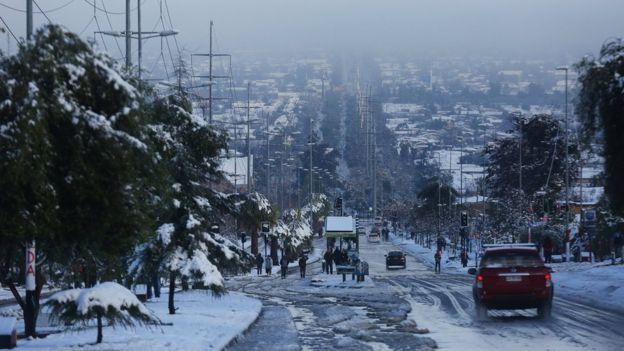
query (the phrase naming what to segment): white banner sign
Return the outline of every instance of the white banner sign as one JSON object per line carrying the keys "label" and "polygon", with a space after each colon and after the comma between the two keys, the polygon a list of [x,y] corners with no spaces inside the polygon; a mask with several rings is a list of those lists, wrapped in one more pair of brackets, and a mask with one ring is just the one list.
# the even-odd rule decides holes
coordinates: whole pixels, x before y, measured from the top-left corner
{"label": "white banner sign", "polygon": [[35,263],[36,256],[35,253],[35,248],[34,243],[30,246],[26,248],[26,273],[25,286],[26,290],[31,291],[37,290],[36,289]]}

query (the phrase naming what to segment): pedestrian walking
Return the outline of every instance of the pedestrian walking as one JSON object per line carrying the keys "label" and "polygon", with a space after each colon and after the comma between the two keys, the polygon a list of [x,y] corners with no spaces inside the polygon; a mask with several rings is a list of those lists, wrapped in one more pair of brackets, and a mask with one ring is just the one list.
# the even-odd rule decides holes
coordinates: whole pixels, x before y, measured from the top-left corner
{"label": "pedestrian walking", "polygon": [[341,255],[340,251],[338,247],[337,246],[333,253],[333,257],[334,263],[336,267],[337,268],[341,263]]}
{"label": "pedestrian walking", "polygon": [[282,279],[284,279],[286,278],[288,266],[289,262],[286,256],[287,255],[282,255],[280,262],[281,275]]}
{"label": "pedestrian walking", "polygon": [[300,276],[301,278],[305,278],[306,273],[307,257],[303,254],[301,254],[301,255],[298,262],[300,271]]}
{"label": "pedestrian walking", "polygon": [[462,267],[467,267],[468,263],[468,254],[466,250],[464,248],[460,254],[461,264],[462,262]]}
{"label": "pedestrian walking", "polygon": [[542,248],[543,248],[544,256],[545,263],[550,263],[552,262],[552,258],[553,246],[552,239],[548,236],[546,236],[543,243]]}
{"label": "pedestrian walking", "polygon": [[262,268],[264,261],[264,260],[261,254],[259,252],[256,257],[256,261],[257,275],[260,276],[262,272]]}
{"label": "pedestrian walking", "polygon": [[436,273],[440,273],[441,271],[441,251],[438,249],[434,255],[435,263],[435,267],[434,269]]}
{"label": "pedestrian walking", "polygon": [[270,276],[271,276],[273,264],[272,258],[268,255],[267,255],[265,259],[265,270],[267,275]]}
{"label": "pedestrian walking", "polygon": [[622,231],[618,231],[614,233],[613,240],[614,246],[615,256],[620,255],[620,262],[624,264],[624,235]]}
{"label": "pedestrian walking", "polygon": [[331,248],[328,248],[326,252],[324,253],[325,269],[325,273],[329,274],[333,274],[333,256]]}

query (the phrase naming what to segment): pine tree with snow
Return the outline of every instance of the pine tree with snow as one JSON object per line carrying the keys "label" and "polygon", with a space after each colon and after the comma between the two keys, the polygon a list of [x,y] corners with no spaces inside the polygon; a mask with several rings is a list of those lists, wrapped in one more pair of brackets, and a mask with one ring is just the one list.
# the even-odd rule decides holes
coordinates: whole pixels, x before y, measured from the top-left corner
{"label": "pine tree with snow", "polygon": [[269,222],[269,224],[275,224],[277,213],[271,206],[270,201],[262,194],[257,192],[253,192],[249,194],[232,194],[232,199],[237,205],[237,212],[236,216],[239,222],[239,224],[249,231],[251,238],[251,252],[254,256],[258,254],[258,230],[260,229],[262,222]]}
{"label": "pine tree with snow", "polygon": [[[112,58],[96,51],[74,34],[67,32],[58,26],[51,25],[42,28],[12,56],[0,57],[0,202],[0,246],[22,253],[22,244],[35,239],[42,257],[63,267],[71,267],[78,262],[85,273],[84,284],[91,285],[101,278],[117,278],[123,266],[123,259],[142,238],[149,225],[147,206],[146,176],[152,164],[148,148],[142,140],[143,125],[140,94],[129,81],[120,75],[118,66]],[[21,254],[16,256],[14,264],[22,266]],[[8,272],[10,267],[2,267],[1,272]]]}
{"label": "pine tree with snow", "polygon": [[169,273],[169,313],[174,314],[176,310],[174,300],[176,279],[180,278],[219,294],[225,291],[223,278],[219,270],[251,267],[253,258],[221,234],[211,231],[212,224],[220,222],[223,215],[234,212],[233,204],[227,195],[214,191],[210,186],[224,177],[218,170],[219,156],[226,147],[226,135],[208,124],[204,119],[192,113],[191,104],[183,90],[178,90],[173,94],[163,97],[154,96],[148,115],[153,118],[149,126],[149,138],[156,151],[156,158],[168,180],[160,191],[158,219],[154,234],[149,242],[138,247],[130,268],[133,275],[139,278],[145,270],[162,269]]}
{"label": "pine tree with snow", "polygon": [[101,343],[103,338],[103,322],[106,321],[109,326],[121,326],[125,328],[141,325],[156,324],[160,322],[157,317],[142,304],[133,293],[124,287],[114,282],[105,282],[88,289],[72,289],[59,292],[50,297],[46,303],[50,310],[50,315],[53,322],[65,325],[72,325],[79,324],[79,327],[87,327],[96,319],[97,331],[97,343]]}

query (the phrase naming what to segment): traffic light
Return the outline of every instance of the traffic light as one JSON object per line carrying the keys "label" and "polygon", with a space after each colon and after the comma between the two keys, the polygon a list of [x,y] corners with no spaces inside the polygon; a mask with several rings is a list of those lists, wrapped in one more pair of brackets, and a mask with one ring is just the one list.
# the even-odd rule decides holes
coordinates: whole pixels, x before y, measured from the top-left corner
{"label": "traffic light", "polygon": [[462,211],[460,215],[461,217],[461,227],[468,227],[468,213],[466,211]]}
{"label": "traffic light", "polygon": [[342,215],[342,199],[341,197],[337,197],[335,201],[335,209],[338,215]]}

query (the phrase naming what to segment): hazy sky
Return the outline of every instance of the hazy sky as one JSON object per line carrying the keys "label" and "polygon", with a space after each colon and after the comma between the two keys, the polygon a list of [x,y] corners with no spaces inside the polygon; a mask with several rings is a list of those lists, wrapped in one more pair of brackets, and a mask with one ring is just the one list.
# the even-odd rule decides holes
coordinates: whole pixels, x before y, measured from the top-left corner
{"label": "hazy sky", "polygon": [[[538,58],[565,54],[575,56],[597,51],[602,43],[609,37],[624,36],[624,0],[292,0],[168,0],[174,26],[180,31],[179,42],[186,48],[192,51],[208,49],[208,21],[213,18],[219,48],[231,52],[260,49],[290,51],[310,48],[360,50],[375,52],[407,52],[419,54],[521,56]],[[81,31],[93,16],[92,8],[83,0],[76,0],[66,8],[49,14],[51,19],[75,31]],[[0,15],[7,21],[18,36],[24,35],[25,15],[0,6]],[[158,19],[159,0],[143,0],[144,30],[152,28]],[[108,11],[122,12],[126,3],[122,0],[105,0]],[[45,10],[59,6],[71,0],[37,0],[38,4]],[[0,0],[0,3],[20,8],[25,8],[25,0]],[[112,14],[111,19],[115,28],[123,29],[124,17]],[[98,12],[99,23],[108,30],[106,17]],[[36,15],[35,24],[44,23],[45,19],[40,15]],[[91,34],[96,27],[93,22],[86,32]],[[6,48],[6,40],[1,40],[0,47]],[[136,12],[131,19],[136,26]],[[148,47],[158,46],[151,42]],[[133,8],[137,0],[132,0]],[[97,0],[100,7],[102,0]]]}

